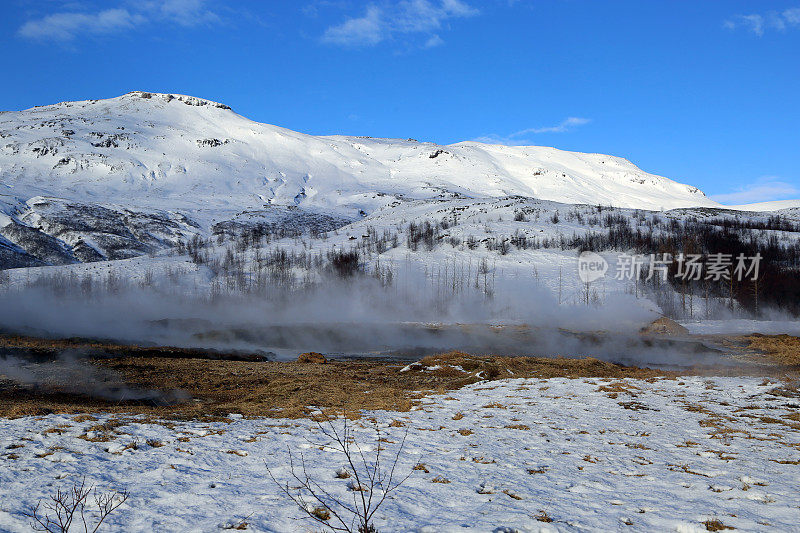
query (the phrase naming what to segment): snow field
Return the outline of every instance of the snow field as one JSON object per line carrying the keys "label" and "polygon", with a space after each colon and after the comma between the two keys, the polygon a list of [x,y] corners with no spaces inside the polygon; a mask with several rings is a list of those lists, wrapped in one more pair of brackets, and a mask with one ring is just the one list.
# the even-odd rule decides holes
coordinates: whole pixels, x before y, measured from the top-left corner
{"label": "snow field", "polygon": [[[800,485],[798,400],[768,393],[780,384],[757,378],[713,378],[687,377],[678,379],[516,379],[487,382],[427,398],[409,413],[370,412],[353,425],[355,438],[368,458],[378,445],[385,446],[384,457],[393,457],[406,431],[407,437],[396,471],[402,476],[422,464],[375,515],[379,531],[705,531],[704,521],[715,520],[741,531],[796,531],[800,511],[796,497]],[[302,531],[319,530],[269,479],[267,466],[279,481],[291,483],[289,455],[297,462],[302,455],[310,476],[346,502],[351,497],[350,480],[336,477],[346,465],[343,454],[332,449],[312,420],[245,419],[233,414],[224,422],[160,422],[134,417],[48,415],[0,421],[0,531],[28,531],[22,510],[86,475],[87,481],[106,489],[127,489],[132,497],[110,519],[106,531],[213,531],[247,522],[249,531]],[[369,419],[375,417],[384,440],[378,444]]]}

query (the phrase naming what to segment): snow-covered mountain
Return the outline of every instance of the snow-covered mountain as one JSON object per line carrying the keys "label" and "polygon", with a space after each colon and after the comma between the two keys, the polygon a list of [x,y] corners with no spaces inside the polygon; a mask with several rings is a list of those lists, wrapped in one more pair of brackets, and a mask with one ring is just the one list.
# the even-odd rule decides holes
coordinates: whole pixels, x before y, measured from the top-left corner
{"label": "snow-covered mountain", "polygon": [[485,198],[517,195],[570,203],[586,203],[659,210],[680,207],[718,205],[694,187],[646,173],[625,159],[605,155],[570,152],[544,147],[511,147],[470,142],[444,146],[412,140],[308,135],[245,119],[224,105],[188,96],[133,92],[114,99],[63,103],[0,115],[0,193],[24,201],[36,196],[51,196],[84,202],[121,204],[143,208],[176,209],[229,208],[237,210],[274,205],[295,206],[345,215],[369,212],[397,200],[460,196]]}
{"label": "snow-covered mountain", "polygon": [[253,223],[327,231],[385,209],[403,210],[411,201],[452,199],[481,200],[518,197],[566,203],[653,210],[693,207],[723,208],[696,188],[644,172],[622,157],[565,151],[546,147],[512,147],[471,142],[444,145],[408,140],[337,136],[314,136],[248,120],[222,104],[184,95],[134,92],[112,99],[62,103],[15,112],[0,112],[0,268],[127,258],[160,251],[197,234],[206,235]]}

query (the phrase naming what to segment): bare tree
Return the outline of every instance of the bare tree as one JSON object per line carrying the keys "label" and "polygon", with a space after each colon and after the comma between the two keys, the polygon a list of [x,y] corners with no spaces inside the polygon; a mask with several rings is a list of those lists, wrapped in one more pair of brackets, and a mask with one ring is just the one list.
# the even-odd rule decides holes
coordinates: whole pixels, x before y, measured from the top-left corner
{"label": "bare tree", "polygon": [[295,486],[291,489],[288,482],[281,484],[267,466],[268,474],[284,494],[312,519],[329,530],[351,533],[378,533],[372,521],[375,514],[390,494],[397,490],[412,474],[412,469],[404,478],[396,479],[395,471],[408,434],[406,430],[393,458],[386,462],[382,453],[384,440],[376,421],[375,428],[377,447],[374,456],[368,457],[356,438],[346,416],[342,416],[340,429],[331,418],[324,422],[317,418],[313,419],[323,436],[330,441],[325,445],[343,452],[349,470],[336,477],[353,477],[349,484],[352,495],[352,504],[335,496],[319,482],[309,475],[304,456],[301,452],[299,466],[289,449],[290,469]]}
{"label": "bare tree", "polygon": [[74,525],[79,529],[83,527],[84,533],[96,533],[107,517],[128,500],[129,494],[124,491],[98,492],[95,487],[86,485],[86,481],[84,477],[80,483],[76,483],[69,489],[65,491],[58,489],[55,494],[31,507],[29,512],[24,514],[31,519],[31,526],[34,531],[53,533],[70,533]]}

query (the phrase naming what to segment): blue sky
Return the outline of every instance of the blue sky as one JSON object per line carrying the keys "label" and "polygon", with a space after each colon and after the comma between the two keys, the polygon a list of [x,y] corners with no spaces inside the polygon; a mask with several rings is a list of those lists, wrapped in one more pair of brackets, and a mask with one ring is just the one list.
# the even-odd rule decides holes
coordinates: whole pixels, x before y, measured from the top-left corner
{"label": "blue sky", "polygon": [[313,134],[345,134],[418,139],[444,143],[475,139],[512,144],[531,144],[625,156],[645,170],[698,186],[727,204],[800,197],[800,0],[780,1],[418,0],[396,1],[301,0],[287,1],[118,0],[114,1],[0,0],[0,110],[16,110],[59,101],[114,97],[132,90],[189,94],[223,102],[249,118]]}

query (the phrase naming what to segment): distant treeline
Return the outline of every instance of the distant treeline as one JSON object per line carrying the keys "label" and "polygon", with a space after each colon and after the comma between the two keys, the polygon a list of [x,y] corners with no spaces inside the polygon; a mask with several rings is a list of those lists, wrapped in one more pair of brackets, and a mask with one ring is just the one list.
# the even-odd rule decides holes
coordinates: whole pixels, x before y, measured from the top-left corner
{"label": "distant treeline", "polygon": [[[769,307],[783,309],[795,315],[800,314],[800,225],[772,216],[765,222],[736,219],[715,219],[691,217],[680,220],[652,217],[644,227],[633,227],[628,217],[608,215],[604,219],[609,232],[591,232],[585,235],[575,236],[561,244],[562,249],[576,248],[580,251],[631,251],[642,254],[702,254],[701,263],[706,267],[709,254],[730,254],[734,259],[741,254],[747,257],[762,256],[758,280],[747,279],[739,280],[733,275],[730,280],[683,280],[675,276],[679,265],[675,262],[669,266],[669,281],[682,296],[682,311],[686,311],[686,296],[694,296],[726,298],[734,305],[758,315],[762,309]],[[655,275],[651,281],[656,285],[659,281]]]}

